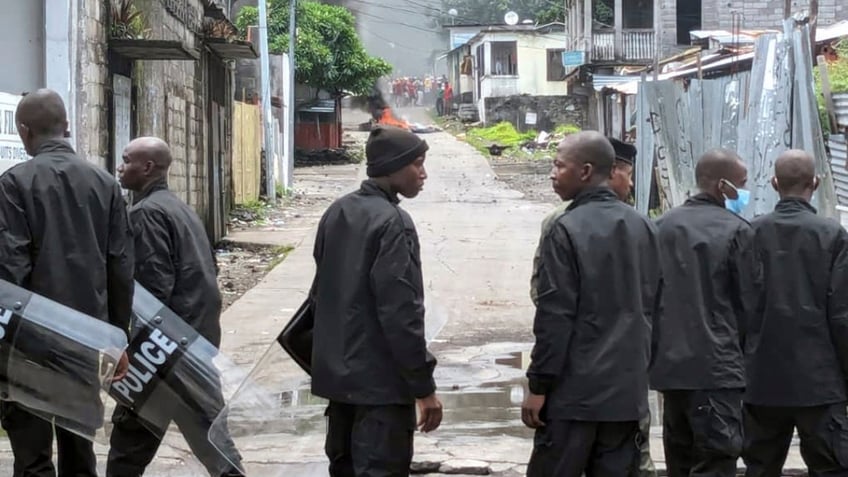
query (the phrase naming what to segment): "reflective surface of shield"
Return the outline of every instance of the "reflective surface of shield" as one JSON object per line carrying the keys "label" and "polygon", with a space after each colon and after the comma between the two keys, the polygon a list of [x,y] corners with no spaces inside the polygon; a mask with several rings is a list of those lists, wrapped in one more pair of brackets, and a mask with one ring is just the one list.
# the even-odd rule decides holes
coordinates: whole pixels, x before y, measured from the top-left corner
{"label": "reflective surface of shield", "polygon": [[236,366],[213,345],[136,282],[133,304],[133,326],[128,353],[130,360],[129,372],[125,378],[112,384],[110,394],[120,405],[128,407],[145,427],[162,439],[173,423],[185,439],[194,455],[212,475],[242,475],[241,456],[226,431],[212,433],[214,441],[210,441],[210,429],[214,420],[225,410],[225,396],[246,378],[246,373]]}
{"label": "reflective surface of shield", "polygon": [[[309,376],[302,366],[306,356],[303,351],[307,346],[299,340],[293,348],[303,355],[297,361],[284,349],[278,337],[268,348],[249,374],[247,378],[229,400],[227,408],[217,419],[210,432],[210,442],[222,442],[224,434],[229,436],[245,456],[244,465],[247,475],[267,477],[312,477],[315,469],[298,462],[286,462],[286,449],[298,449],[298,455],[313,455],[318,460],[324,460],[325,409],[327,401],[311,394]],[[428,343],[433,341],[448,321],[448,313],[434,294],[429,290],[425,296],[425,336]],[[284,463],[274,467],[264,463],[263,452],[266,456],[271,448],[276,461]],[[295,312],[294,316],[306,316],[303,306]]]}
{"label": "reflective surface of shield", "polygon": [[104,409],[101,392],[111,380],[117,363],[127,345],[126,333],[116,327],[4,281],[0,280],[0,400],[17,402],[33,413],[89,440],[94,440],[104,423]]}

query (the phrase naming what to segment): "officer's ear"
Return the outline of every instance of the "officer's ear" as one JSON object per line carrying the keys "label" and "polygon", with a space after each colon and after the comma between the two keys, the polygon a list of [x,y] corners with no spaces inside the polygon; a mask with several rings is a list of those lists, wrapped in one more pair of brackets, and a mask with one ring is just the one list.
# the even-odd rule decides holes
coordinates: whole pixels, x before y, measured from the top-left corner
{"label": "officer's ear", "polygon": [[774,190],[778,192],[780,192],[779,185],[777,177],[773,177],[771,180],[771,184]]}
{"label": "officer's ear", "polygon": [[815,191],[818,189],[821,183],[819,176],[815,176],[813,179],[813,183],[812,190]]}

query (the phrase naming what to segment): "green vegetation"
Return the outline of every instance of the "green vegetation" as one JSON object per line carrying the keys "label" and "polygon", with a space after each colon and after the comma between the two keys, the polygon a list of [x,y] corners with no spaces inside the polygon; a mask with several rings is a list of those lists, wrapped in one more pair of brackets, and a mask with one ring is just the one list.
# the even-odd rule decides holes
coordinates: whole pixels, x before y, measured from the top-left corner
{"label": "green vegetation", "polygon": [[[356,31],[354,15],[347,8],[311,1],[300,0],[297,4],[297,38],[295,47],[296,77],[298,83],[325,90],[339,98],[348,94],[361,95],[370,94],[376,80],[389,74],[392,68],[385,60],[368,55]],[[289,0],[268,0],[268,30],[270,49],[273,54],[287,53],[289,45]],[[254,7],[244,7],[235,21],[242,35],[246,34],[247,27],[258,25],[258,9]]]}
{"label": "green vegetation", "polygon": [[291,245],[286,245],[284,246],[275,247],[272,252],[273,253],[273,257],[270,261],[267,267],[267,271],[271,270],[284,261],[288,254],[296,248]]}
{"label": "green vegetation", "polygon": [[562,125],[557,127],[554,131],[554,135],[568,135],[577,133],[581,131],[581,127],[571,124]]}
{"label": "green vegetation", "polygon": [[[839,57],[837,61],[828,64],[827,69],[832,93],[848,93],[848,40],[842,40],[836,47]],[[821,79],[818,66],[814,70],[819,113],[823,130],[826,134],[830,133],[830,125],[821,88]]]}
{"label": "green vegetation", "polygon": [[487,128],[481,128],[473,129],[468,132],[469,139],[476,139],[490,142],[502,146],[518,147],[525,142],[534,140],[538,134],[536,131],[531,130],[525,133],[518,132],[510,122],[502,122],[494,126]]}
{"label": "green vegetation", "polygon": [[235,207],[231,213],[231,215],[238,217],[244,220],[252,221],[265,220],[268,214],[268,206],[264,201],[258,200],[252,200],[242,204],[240,204]]}

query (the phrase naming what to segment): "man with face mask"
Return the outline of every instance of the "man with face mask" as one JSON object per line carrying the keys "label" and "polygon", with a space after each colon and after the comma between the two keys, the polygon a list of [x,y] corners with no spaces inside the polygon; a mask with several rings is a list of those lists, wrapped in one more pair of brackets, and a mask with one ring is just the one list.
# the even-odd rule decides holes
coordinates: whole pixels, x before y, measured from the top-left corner
{"label": "man with face mask", "polygon": [[736,463],[742,448],[742,394],[746,383],[743,356],[746,328],[757,312],[760,300],[760,273],[754,249],[753,231],[749,223],[738,215],[747,203],[747,169],[736,153],[725,150],[713,150],[706,153],[696,164],[696,179],[700,193],[658,219],[664,286],[663,311],[654,323],[651,373],[651,387],[663,393],[664,417],[664,445],[669,477],[705,475],[732,477],[736,475]]}
{"label": "man with face mask", "polygon": [[615,150],[607,139],[597,132],[582,132],[568,137],[560,144],[551,177],[555,192],[565,201],[571,201],[566,211],[555,219],[542,239],[538,278],[538,301],[534,324],[536,340],[527,374],[529,390],[522,408],[522,421],[537,432],[527,474],[531,477],[577,477],[581,475],[610,476],[633,475],[639,467],[639,449],[636,445],[640,419],[647,415],[647,373],[651,322],[655,313],[661,285],[658,245],[653,224],[621,201],[608,185],[615,158]]}
{"label": "man with face mask", "polygon": [[819,184],[815,174],[815,159],[805,151],[789,150],[777,158],[772,185],[781,197],[774,211],[753,221],[757,248],[764,264],[765,309],[749,326],[746,354],[747,387],[745,394],[745,448],[743,452],[748,477],[777,477],[781,475],[795,427],[798,431],[802,455],[811,475],[848,475],[848,417],[846,413],[848,366],[848,235],[838,222],[818,216],[810,201]]}
{"label": "man with face mask", "polygon": [[[326,411],[328,426],[325,449],[330,462],[329,472],[332,477],[365,476],[409,476],[413,450],[413,434],[417,426],[423,433],[433,431],[441,424],[442,406],[436,395],[433,373],[437,361],[426,349],[424,330],[424,290],[417,233],[410,215],[399,207],[398,195],[412,199],[419,194],[427,177],[424,166],[427,144],[410,131],[388,126],[377,126],[372,130],[366,148],[368,180],[364,181],[359,190],[340,198],[329,207],[319,223],[314,249],[316,274],[310,294],[314,317],[312,365],[312,392],[331,401]],[[416,401],[420,413],[416,422]]]}

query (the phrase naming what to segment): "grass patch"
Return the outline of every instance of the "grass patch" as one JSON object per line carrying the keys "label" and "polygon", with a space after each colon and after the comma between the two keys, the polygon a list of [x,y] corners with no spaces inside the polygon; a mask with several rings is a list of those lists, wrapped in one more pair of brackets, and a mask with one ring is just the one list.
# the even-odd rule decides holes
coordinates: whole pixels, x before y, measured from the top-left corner
{"label": "grass patch", "polygon": [[479,128],[470,130],[467,134],[469,138],[473,138],[503,146],[517,147],[526,142],[534,140],[538,134],[532,130],[525,133],[518,132],[512,124],[508,122],[502,122],[494,126],[487,128]]}
{"label": "grass patch", "polygon": [[571,124],[561,125],[556,127],[553,134],[558,136],[563,135],[569,135],[577,133],[582,131],[581,127]]}
{"label": "grass patch", "polygon": [[273,257],[268,264],[267,270],[270,271],[285,260],[285,258],[296,248],[291,245],[285,245],[283,246],[279,246],[274,248],[272,252],[273,253]]}

